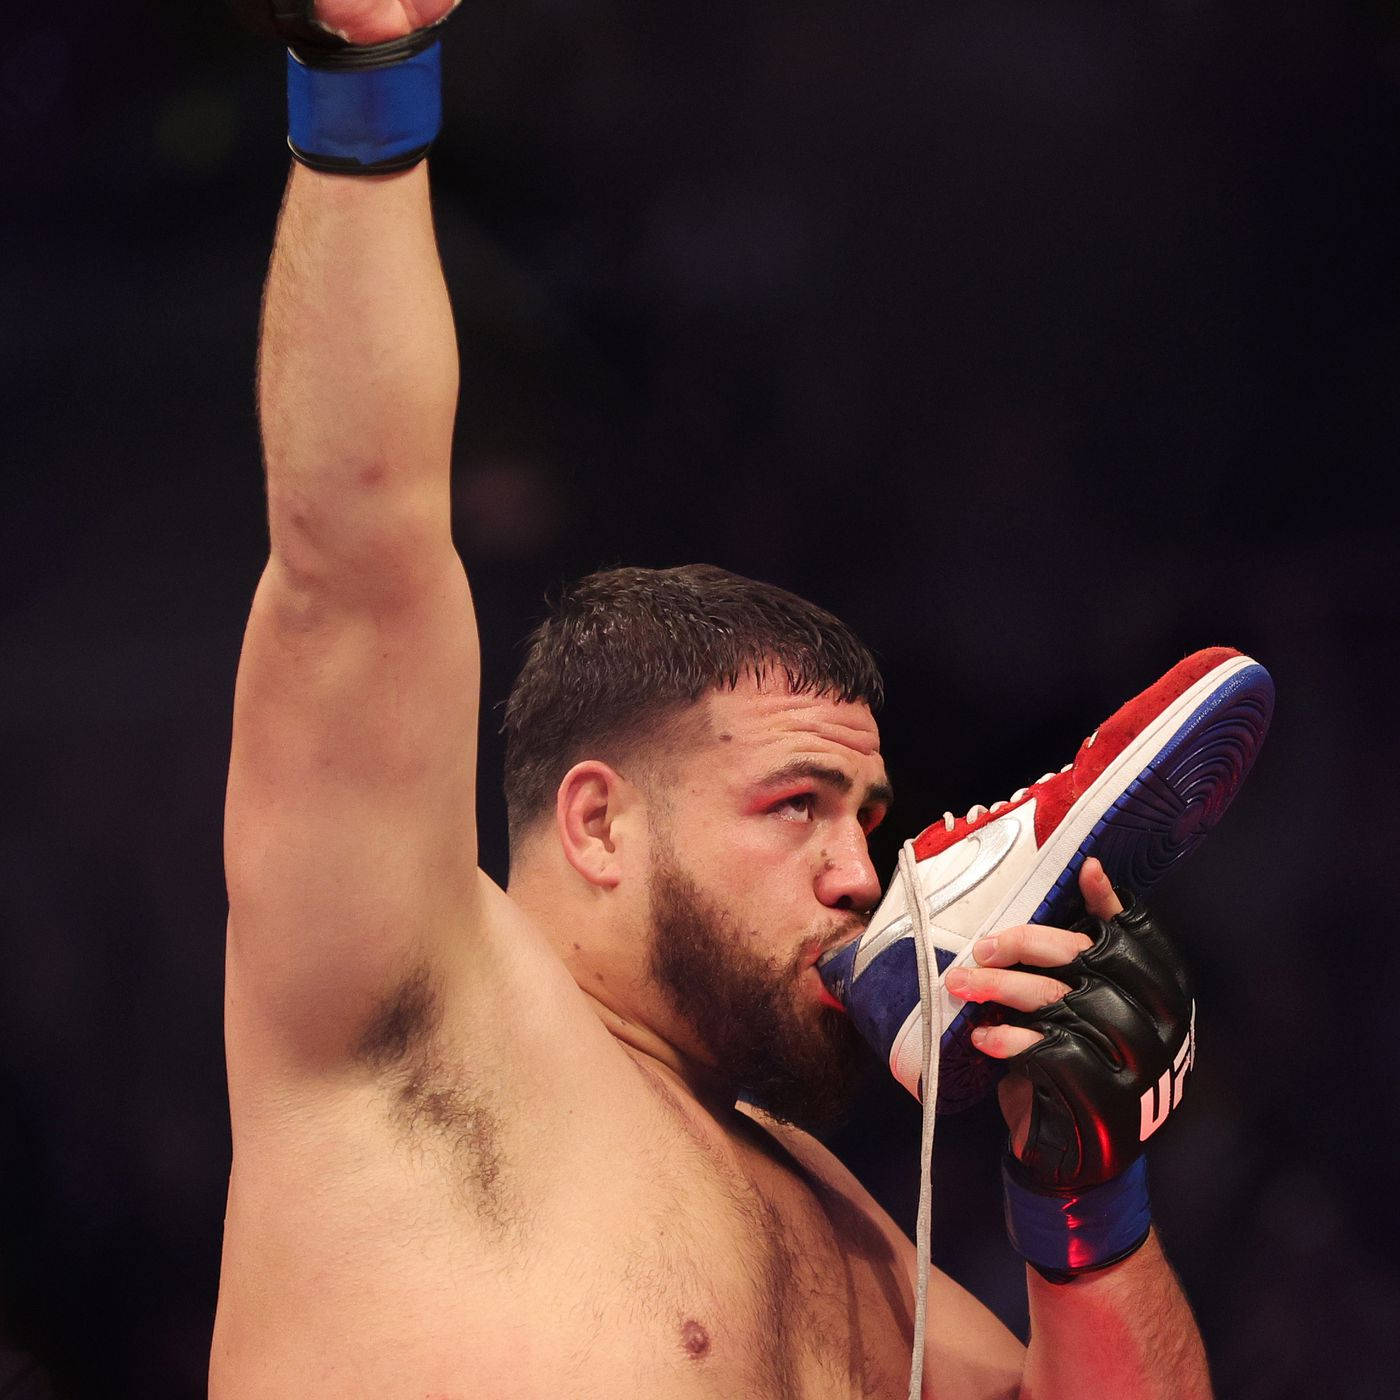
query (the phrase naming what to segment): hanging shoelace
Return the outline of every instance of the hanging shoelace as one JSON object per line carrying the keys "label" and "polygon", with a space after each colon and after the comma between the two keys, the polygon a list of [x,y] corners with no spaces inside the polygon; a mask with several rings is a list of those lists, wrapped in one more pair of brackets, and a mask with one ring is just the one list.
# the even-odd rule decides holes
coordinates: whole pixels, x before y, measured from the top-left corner
{"label": "hanging shoelace", "polygon": [[[908,1400],[921,1400],[927,1320],[928,1277],[931,1267],[931,1168],[936,1119],[941,1042],[944,1029],[942,996],[934,993],[934,979],[929,957],[930,936],[928,911],[919,889],[914,841],[905,841],[899,854],[899,874],[904,887],[906,905],[913,923],[922,1028],[921,1094],[920,1189],[915,1233],[916,1253],[916,1312]],[[1073,761],[1056,772],[1047,773],[1034,783],[989,807],[974,806],[964,818],[969,823],[1022,801],[1032,788],[1072,769]],[[944,813],[945,829],[953,831],[957,818],[951,812]],[[1091,748],[1097,737],[1097,729],[1085,741],[1083,748]]]}
{"label": "hanging shoelace", "polygon": [[916,1226],[916,1306],[909,1400],[921,1400],[927,1313],[928,1276],[931,1266],[931,1170],[938,1087],[939,1060],[943,1027],[942,997],[934,995],[932,970],[930,966],[928,912],[918,887],[917,860],[912,839],[900,848],[899,869],[913,926],[922,1023],[920,1189]]}

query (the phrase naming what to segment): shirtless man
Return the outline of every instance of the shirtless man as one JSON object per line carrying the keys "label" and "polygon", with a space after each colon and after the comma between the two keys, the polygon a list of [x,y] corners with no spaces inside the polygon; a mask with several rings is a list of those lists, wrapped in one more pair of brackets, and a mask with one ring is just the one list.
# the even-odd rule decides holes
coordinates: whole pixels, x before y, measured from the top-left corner
{"label": "shirtless man", "polygon": [[[474,757],[480,668],[471,596],[449,532],[449,461],[457,382],[455,336],[431,227],[426,164],[365,179],[293,165],[267,283],[258,371],[272,546],[249,619],[239,670],[227,808],[227,1054],[234,1148],[210,1386],[215,1400],[251,1397],[892,1397],[906,1394],[915,1297],[915,1249],[863,1188],[812,1136],[775,1116],[819,1115],[846,1062],[852,1031],[822,992],[814,959],[861,928],[880,893],[865,841],[890,799],[872,706],[880,685],[865,650],[832,621],[781,593],[704,570],[659,576],[631,570],[589,582],[535,649],[510,704],[511,881],[504,892],[476,868]],[[1122,1262],[1061,1286],[1026,1271],[1033,1329],[1028,1349],[946,1276],[931,1274],[924,1396],[1199,1397],[1210,1393],[1199,1336],[1155,1238]],[[318,0],[319,17],[358,44],[379,42],[441,17],[447,0]],[[679,618],[698,591],[735,625],[725,639]],[[1001,996],[1046,1000],[1056,988],[1029,973],[1002,972]],[[1089,906],[1108,916],[1119,906],[1092,863],[1082,883]],[[1049,967],[1084,947],[1083,934],[1050,930]],[[1000,1027],[983,1049],[1009,1056],[1029,1032]],[[771,1112],[735,1104],[748,1087]]]}

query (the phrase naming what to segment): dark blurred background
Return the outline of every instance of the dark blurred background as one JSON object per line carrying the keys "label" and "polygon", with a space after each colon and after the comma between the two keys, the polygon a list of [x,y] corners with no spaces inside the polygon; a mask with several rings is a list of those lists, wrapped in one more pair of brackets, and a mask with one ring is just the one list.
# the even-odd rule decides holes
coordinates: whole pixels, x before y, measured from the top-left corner
{"label": "dark blurred background", "polygon": [[[808,594],[857,626],[886,666],[885,751],[901,796],[879,856],[945,810],[993,800],[1069,759],[1086,730],[1188,650],[1225,641],[1263,659],[1279,684],[1274,734],[1228,820],[1159,894],[1200,983],[1200,1053],[1188,1109],[1153,1147],[1154,1204],[1227,1398],[1400,1395],[1400,1270],[1395,1261],[1397,945],[1393,917],[1397,545],[1391,485],[1400,452],[1400,12],[1393,0],[941,0],[937,3],[470,0],[448,35],[447,127],[433,162],[440,237],[464,354],[455,475],[457,537],[475,584],[485,648],[483,859],[504,877],[498,708],[544,594],[599,565],[710,560]],[[0,536],[0,1395],[185,1397],[202,1393],[216,1288],[228,1135],[220,1034],[223,917],[219,819],[242,620],[266,551],[251,378],[260,287],[286,167],[280,56],[239,31],[216,0],[140,7],[39,7],[11,15],[0,61],[6,188],[0,267],[6,477]],[[936,1172],[936,1260],[1023,1329],[1024,1285],[1000,1226],[994,1105],[941,1123]],[[901,1221],[913,1223],[917,1106],[885,1084],[835,1144]]]}

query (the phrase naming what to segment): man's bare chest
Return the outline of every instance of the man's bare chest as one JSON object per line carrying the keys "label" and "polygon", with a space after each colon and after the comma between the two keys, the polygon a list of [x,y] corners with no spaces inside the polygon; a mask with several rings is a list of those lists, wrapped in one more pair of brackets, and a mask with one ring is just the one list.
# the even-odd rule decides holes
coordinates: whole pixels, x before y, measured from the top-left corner
{"label": "man's bare chest", "polygon": [[670,1393],[769,1396],[871,1396],[904,1394],[913,1325],[913,1300],[907,1264],[895,1243],[859,1202],[797,1161],[765,1130],[742,1116],[731,1131],[684,1120],[662,1128],[655,1139],[631,1144],[642,1169],[629,1178],[632,1200],[617,1200],[616,1227],[590,1252],[597,1298],[608,1298],[616,1333],[634,1332],[639,1351],[681,1363]]}
{"label": "man's bare chest", "polygon": [[[358,1114],[347,1171],[322,1144],[313,1196],[249,1179],[231,1200],[223,1321],[234,1325],[245,1306],[237,1280],[246,1274],[259,1309],[270,1308],[291,1351],[278,1361],[279,1371],[316,1370],[352,1340],[365,1365],[387,1369],[364,1393],[610,1396],[868,1397],[904,1394],[912,1330],[912,1288],[897,1243],[856,1200],[793,1158],[773,1136],[745,1118],[723,1127],[660,1097],[610,1134],[586,1129],[547,1141],[504,1132],[492,1147],[491,1199],[482,1198],[480,1164],[460,1150],[460,1134],[418,1124],[412,1136]],[[257,1230],[244,1231],[238,1195],[257,1198]],[[272,1260],[265,1251],[268,1238],[286,1235]],[[312,1179],[299,1163],[289,1179]]]}

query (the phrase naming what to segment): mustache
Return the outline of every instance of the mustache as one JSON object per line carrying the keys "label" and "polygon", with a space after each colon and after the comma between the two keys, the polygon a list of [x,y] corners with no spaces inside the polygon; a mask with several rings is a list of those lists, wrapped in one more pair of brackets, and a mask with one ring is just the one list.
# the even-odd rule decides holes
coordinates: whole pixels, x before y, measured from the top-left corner
{"label": "mustache", "polygon": [[800,966],[804,967],[813,965],[830,951],[847,943],[864,933],[872,921],[873,911],[862,913],[853,913],[845,919],[831,923],[805,942],[799,955]]}

